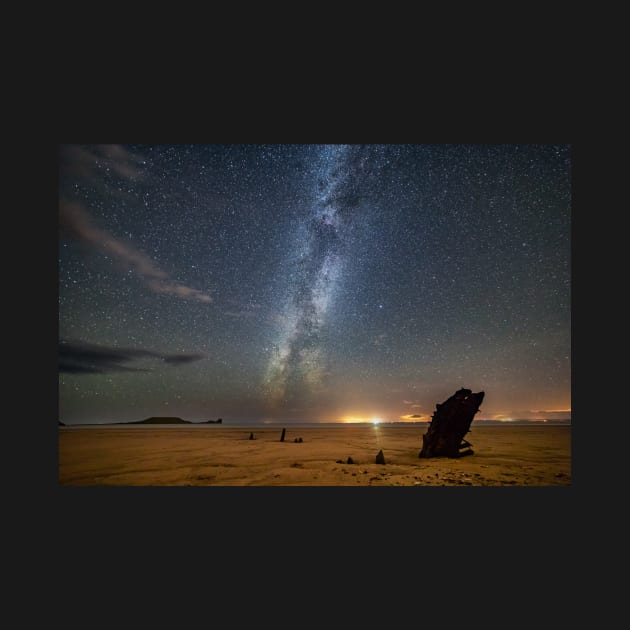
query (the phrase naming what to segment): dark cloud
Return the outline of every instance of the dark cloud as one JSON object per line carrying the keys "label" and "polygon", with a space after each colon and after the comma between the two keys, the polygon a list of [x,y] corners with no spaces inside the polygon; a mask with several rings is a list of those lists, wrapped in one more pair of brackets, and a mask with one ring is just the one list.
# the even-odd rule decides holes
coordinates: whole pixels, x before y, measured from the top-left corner
{"label": "dark cloud", "polygon": [[205,355],[194,353],[190,354],[172,355],[166,355],[162,356],[163,360],[169,364],[176,365],[188,363],[196,361],[202,359]]}
{"label": "dark cloud", "polygon": [[68,373],[78,374],[82,374],[103,373],[104,370],[99,368],[85,365],[76,364],[71,361],[60,359],[59,362],[59,372]]}
{"label": "dark cloud", "polygon": [[132,361],[144,358],[152,358],[159,359],[170,365],[181,365],[202,359],[205,355],[198,353],[165,354],[138,348],[117,348],[82,342],[74,342],[61,340],[59,344],[58,364],[60,373],[87,374],[114,372],[143,372],[150,371],[146,368],[137,367],[126,365]]}

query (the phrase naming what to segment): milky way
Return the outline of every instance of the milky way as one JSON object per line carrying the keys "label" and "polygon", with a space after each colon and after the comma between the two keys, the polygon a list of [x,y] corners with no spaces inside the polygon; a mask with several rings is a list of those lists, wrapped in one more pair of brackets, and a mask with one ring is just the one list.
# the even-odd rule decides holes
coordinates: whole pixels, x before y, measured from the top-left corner
{"label": "milky way", "polygon": [[336,145],[322,148],[315,174],[311,203],[293,245],[294,256],[287,266],[290,277],[289,294],[276,349],[269,362],[265,381],[272,402],[276,404],[302,398],[313,392],[318,393],[326,375],[326,367],[322,336],[328,310],[341,283],[344,267],[353,253],[350,241],[350,231],[354,222],[367,212],[364,202],[369,196],[369,151],[364,147]]}

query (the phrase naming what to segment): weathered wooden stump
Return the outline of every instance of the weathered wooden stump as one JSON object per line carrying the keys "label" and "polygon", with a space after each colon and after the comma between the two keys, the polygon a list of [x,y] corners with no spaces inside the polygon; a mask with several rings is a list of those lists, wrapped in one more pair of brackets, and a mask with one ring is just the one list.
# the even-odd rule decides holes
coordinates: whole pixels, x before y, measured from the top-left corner
{"label": "weathered wooden stump", "polygon": [[471,423],[480,406],[485,394],[484,392],[474,393],[470,390],[462,388],[442,404],[437,404],[427,431],[422,437],[423,445],[418,457],[423,458],[443,456],[448,457],[460,457],[473,454],[470,443],[465,440],[464,436],[469,432]]}

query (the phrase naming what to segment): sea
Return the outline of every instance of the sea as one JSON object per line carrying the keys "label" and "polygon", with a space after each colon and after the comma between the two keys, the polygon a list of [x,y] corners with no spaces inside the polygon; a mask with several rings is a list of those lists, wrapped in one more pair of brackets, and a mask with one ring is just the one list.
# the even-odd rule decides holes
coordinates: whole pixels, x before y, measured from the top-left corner
{"label": "sea", "polygon": [[[169,424],[161,423],[151,423],[141,424],[133,422],[97,422],[82,424],[65,424],[59,428],[102,428],[107,427],[137,429],[149,428],[158,429],[215,429],[219,430],[224,428],[263,429],[281,429],[286,427],[295,428],[336,428],[352,426],[361,427],[373,426],[402,428],[407,427],[428,428],[429,422],[360,422],[347,423],[337,422],[306,422],[289,420],[281,421],[271,421],[233,420],[225,421],[221,423],[210,423],[190,421],[186,423]],[[527,420],[500,421],[490,420],[473,420],[470,427],[491,426],[571,426],[571,420]]]}

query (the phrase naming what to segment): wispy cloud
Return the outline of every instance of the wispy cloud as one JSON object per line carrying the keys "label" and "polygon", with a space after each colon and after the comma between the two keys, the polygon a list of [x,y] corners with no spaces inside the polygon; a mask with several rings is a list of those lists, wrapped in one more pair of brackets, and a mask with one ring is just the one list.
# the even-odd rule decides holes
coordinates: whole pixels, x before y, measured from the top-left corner
{"label": "wispy cloud", "polygon": [[72,202],[62,199],[60,203],[60,225],[71,237],[89,244],[96,249],[112,257],[127,268],[131,268],[143,282],[147,288],[155,293],[170,295],[186,299],[192,299],[208,303],[212,301],[211,297],[196,289],[175,282],[144,253],[136,249],[132,245],[117,238],[106,230],[96,225],[89,214],[79,202]]}
{"label": "wispy cloud", "polygon": [[142,177],[142,166],[143,160],[142,156],[133,153],[118,144],[100,144],[91,146],[83,145],[60,145],[60,165],[65,174],[75,177],[88,178],[92,179],[96,178],[100,179],[99,169],[111,170],[121,178],[134,179]]}
{"label": "wispy cloud", "polygon": [[411,406],[411,408],[421,408],[422,406],[423,405],[416,403],[418,402],[407,400],[403,400],[403,404]]}
{"label": "wispy cloud", "polygon": [[261,304],[254,301],[242,301],[231,298],[227,298],[225,302],[228,306],[227,310],[223,310],[223,314],[229,317],[237,319],[244,319],[255,318],[272,320],[276,316]]}
{"label": "wispy cloud", "polygon": [[[69,235],[112,257],[126,269],[131,268],[149,290],[155,293],[162,294],[209,303],[213,298],[201,291],[176,282],[150,258],[130,243],[119,238],[98,226],[82,203],[78,201],[71,201],[72,194],[67,190],[60,196],[60,224]],[[119,187],[110,187],[104,173],[110,173],[122,180],[128,182],[147,179],[144,169],[144,157],[118,144],[106,144],[88,145],[68,144],[59,146],[61,180],[67,183],[81,181],[93,188],[101,189],[101,193],[115,196],[124,195]]]}
{"label": "wispy cloud", "polygon": [[181,365],[202,359],[206,355],[199,353],[166,354],[139,348],[120,348],[87,343],[80,341],[69,341],[61,339],[59,345],[59,352],[58,356],[59,372],[78,374],[86,374],[128,371],[139,372],[151,371],[148,368],[126,365],[139,359],[148,358],[158,359],[169,365]]}

